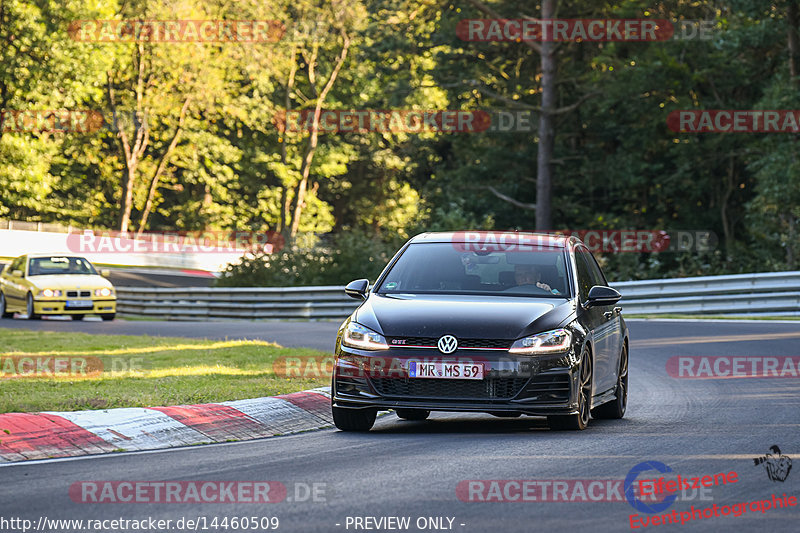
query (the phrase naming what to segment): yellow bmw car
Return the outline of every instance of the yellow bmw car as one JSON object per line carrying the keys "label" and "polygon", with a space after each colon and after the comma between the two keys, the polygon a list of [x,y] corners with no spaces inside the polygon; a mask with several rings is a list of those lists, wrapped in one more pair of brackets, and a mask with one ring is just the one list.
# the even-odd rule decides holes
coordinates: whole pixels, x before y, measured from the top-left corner
{"label": "yellow bmw car", "polygon": [[14,312],[25,313],[29,319],[36,319],[44,315],[69,315],[74,320],[80,320],[87,314],[97,314],[104,320],[113,320],[116,312],[116,294],[113,285],[104,276],[99,274],[92,264],[84,257],[42,254],[29,254],[14,259],[0,274],[0,317],[7,318],[12,317]]}

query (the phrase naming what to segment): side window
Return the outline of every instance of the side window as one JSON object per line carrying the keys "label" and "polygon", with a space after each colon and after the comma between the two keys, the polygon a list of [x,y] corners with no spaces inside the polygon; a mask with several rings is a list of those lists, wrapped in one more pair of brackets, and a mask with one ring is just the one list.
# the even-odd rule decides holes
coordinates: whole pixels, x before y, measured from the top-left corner
{"label": "side window", "polygon": [[15,270],[20,270],[20,271],[24,270],[25,257],[24,256],[16,259],[12,262],[9,268],[9,273],[13,272]]}
{"label": "side window", "polygon": [[586,250],[581,250],[581,255],[585,256],[587,262],[591,273],[592,281],[592,285],[608,286],[605,278],[599,266],[594,258],[591,253]]}
{"label": "side window", "polygon": [[590,268],[583,253],[576,251],[575,256],[578,281],[577,279],[578,284],[579,298],[580,302],[585,302],[588,298],[589,291],[593,285]]}

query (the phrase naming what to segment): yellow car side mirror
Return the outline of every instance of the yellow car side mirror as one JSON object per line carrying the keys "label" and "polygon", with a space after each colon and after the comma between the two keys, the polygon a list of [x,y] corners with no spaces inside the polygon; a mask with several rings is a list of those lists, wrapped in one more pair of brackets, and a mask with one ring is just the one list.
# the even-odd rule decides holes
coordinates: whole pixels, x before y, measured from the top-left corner
{"label": "yellow car side mirror", "polygon": [[101,269],[99,272],[102,277],[108,278],[110,275],[110,270],[108,269]]}

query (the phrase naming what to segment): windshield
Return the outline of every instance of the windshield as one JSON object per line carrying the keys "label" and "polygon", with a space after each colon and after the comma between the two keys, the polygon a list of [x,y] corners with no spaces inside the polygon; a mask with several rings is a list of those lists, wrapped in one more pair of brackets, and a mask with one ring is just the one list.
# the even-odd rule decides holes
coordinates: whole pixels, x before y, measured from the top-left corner
{"label": "windshield", "polygon": [[29,263],[28,276],[62,274],[98,274],[93,266],[85,259],[81,257],[52,256],[50,257],[39,257],[31,258]]}
{"label": "windshield", "polygon": [[416,243],[410,245],[392,267],[376,291],[381,294],[403,293],[422,294],[485,294],[539,297],[570,297],[565,251],[561,248],[538,247],[533,251],[465,251],[466,246],[456,243]]}

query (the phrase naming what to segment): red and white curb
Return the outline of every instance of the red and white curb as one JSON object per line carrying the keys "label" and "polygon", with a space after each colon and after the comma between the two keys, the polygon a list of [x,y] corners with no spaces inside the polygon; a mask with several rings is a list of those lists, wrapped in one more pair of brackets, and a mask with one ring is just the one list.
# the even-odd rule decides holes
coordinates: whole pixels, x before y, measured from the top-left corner
{"label": "red and white curb", "polygon": [[246,440],[319,429],[332,425],[329,386],[280,396],[206,404],[143,408],[125,408],[91,411],[24,413],[0,414],[0,463],[107,453],[123,451],[150,450],[201,444]]}

